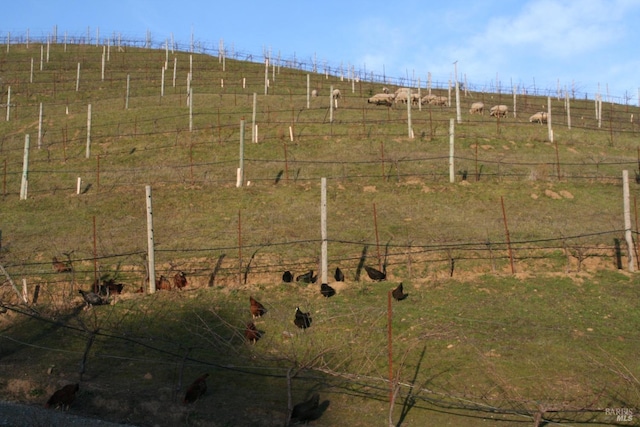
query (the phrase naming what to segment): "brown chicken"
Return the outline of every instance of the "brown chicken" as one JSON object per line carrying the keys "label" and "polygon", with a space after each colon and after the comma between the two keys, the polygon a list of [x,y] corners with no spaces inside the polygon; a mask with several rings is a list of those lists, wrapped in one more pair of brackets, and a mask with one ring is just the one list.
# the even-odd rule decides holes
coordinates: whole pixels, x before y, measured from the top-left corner
{"label": "brown chicken", "polygon": [[207,389],[206,379],[209,375],[207,372],[199,377],[190,385],[185,394],[183,402],[185,404],[193,403],[201,397],[206,393]]}
{"label": "brown chicken", "polygon": [[187,281],[186,276],[184,272],[180,271],[174,275],[173,280],[174,287],[177,289],[181,289],[187,286]]}
{"label": "brown chicken", "polygon": [[248,322],[246,326],[245,333],[245,337],[250,343],[254,344],[260,339],[261,335],[261,334],[257,329],[254,323],[252,322]]}
{"label": "brown chicken", "polygon": [[172,289],[170,281],[163,275],[161,275],[159,279],[156,279],[156,290],[170,290]]}
{"label": "brown chicken", "polygon": [[63,410],[68,410],[71,405],[75,399],[75,395],[79,388],[79,384],[75,383],[76,384],[69,384],[54,392],[47,402],[46,401],[45,407],[49,408],[53,408],[62,407]]}
{"label": "brown chicken", "polygon": [[261,303],[256,300],[251,296],[249,297],[250,303],[250,310],[252,315],[254,319],[260,317],[265,314],[267,310]]}
{"label": "brown chicken", "polygon": [[72,271],[72,267],[70,262],[64,262],[59,260],[54,256],[52,259],[52,264],[54,271],[58,272],[59,273],[66,272],[70,272]]}

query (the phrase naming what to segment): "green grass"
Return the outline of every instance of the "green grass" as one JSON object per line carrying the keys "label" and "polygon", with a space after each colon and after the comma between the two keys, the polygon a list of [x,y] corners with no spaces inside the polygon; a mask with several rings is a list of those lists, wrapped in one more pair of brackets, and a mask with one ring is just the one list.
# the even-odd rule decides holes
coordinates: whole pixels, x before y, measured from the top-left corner
{"label": "green grass", "polygon": [[[312,74],[312,86],[327,94],[331,84],[344,94],[330,124],[324,95],[306,108],[306,72],[280,68],[265,97],[262,65],[227,59],[225,72],[215,58],[194,54],[194,130],[190,133],[186,89],[189,54],[178,53],[178,75],[174,89],[167,78],[165,97],[160,98],[160,74],[165,52],[131,49],[112,53],[104,81],[100,80],[100,47],[53,45],[50,62],[29,84],[28,71],[35,47],[14,46],[0,54],[3,82],[12,86],[13,117],[1,126],[0,157],[4,164],[0,230],[2,234],[0,261],[16,282],[40,287],[39,317],[13,313],[0,318],[1,394],[6,398],[40,403],[60,383],[76,380],[90,332],[99,329],[88,356],[76,411],[144,424],[151,417],[160,425],[283,425],[287,403],[287,370],[303,368],[293,380],[293,400],[300,401],[315,389],[330,405],[315,425],[375,425],[388,418],[387,291],[403,280],[410,298],[393,306],[393,362],[400,385],[393,422],[406,425],[529,424],[541,404],[554,421],[609,423],[613,421],[595,410],[610,407],[638,408],[638,278],[616,269],[615,238],[623,241],[621,171],[637,169],[637,107],[605,104],[602,128],[597,128],[591,101],[572,99],[572,129],[568,129],[562,101],[552,100],[556,145],[547,141],[547,127],[528,123],[528,116],[546,104],[546,97],[519,96],[518,117],[501,120],[467,114],[464,106],[476,100],[511,104],[511,95],[473,93],[463,101],[463,122],[456,125],[456,183],[449,183],[449,119],[455,115],[452,107],[412,111],[415,140],[407,137],[406,108],[373,107],[365,99],[382,88],[380,84],[345,82]],[[321,176],[328,179],[329,268],[342,267],[348,279],[335,298],[323,299],[315,287],[280,284],[281,271],[318,271]],[[146,242],[145,185],[152,185],[157,275],[185,270],[191,283],[185,293],[133,294],[144,283]],[[116,304],[80,312],[77,288],[90,288],[96,264],[100,275],[124,282],[126,295]],[[176,403],[176,388],[205,371],[214,373],[206,400],[186,409]],[[255,347],[242,342],[249,294],[260,298],[271,311],[256,324],[265,334]],[[364,250],[370,266],[386,255],[389,281],[378,285],[354,277]],[[28,200],[19,200],[25,132],[31,135]],[[245,174],[250,186],[236,187],[241,119],[246,119]],[[313,314],[313,327],[304,333],[292,329],[293,309],[299,305]],[[74,273],[53,274],[50,257],[67,253],[73,261]],[[253,93],[258,93],[259,143],[250,142]],[[87,103],[92,105],[91,156],[86,160]],[[39,102],[44,103],[44,141],[37,147]],[[505,239],[505,216],[508,223],[516,274],[512,274]],[[14,292],[6,284],[1,287],[3,304],[18,304]],[[219,256],[225,255],[213,287],[205,286]],[[129,110],[123,109],[127,73],[132,77]],[[82,62],[81,91],[75,92],[76,63]],[[76,194],[76,178],[82,177],[82,194]]]}

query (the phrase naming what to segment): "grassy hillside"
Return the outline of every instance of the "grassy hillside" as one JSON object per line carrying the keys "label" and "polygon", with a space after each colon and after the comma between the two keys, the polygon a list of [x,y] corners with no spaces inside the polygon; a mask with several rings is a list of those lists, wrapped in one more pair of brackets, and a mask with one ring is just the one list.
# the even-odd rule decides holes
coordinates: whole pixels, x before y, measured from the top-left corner
{"label": "grassy hillside", "polygon": [[[11,102],[10,119],[0,123],[0,159],[4,162],[0,219],[0,263],[19,286],[26,281],[31,303],[38,288],[37,305],[22,305],[8,282],[1,287],[3,304],[12,309],[0,319],[1,394],[8,399],[40,403],[60,384],[80,380],[81,393],[71,410],[143,425],[284,425],[290,388],[294,404],[318,390],[323,412],[314,425],[379,425],[389,420],[387,292],[403,280],[410,298],[393,304],[393,374],[398,391],[392,415],[394,425],[510,425],[531,424],[539,411],[546,420],[603,425],[615,422],[605,408],[638,408],[640,400],[638,377],[638,277],[619,268],[627,265],[622,208],[622,170],[631,172],[634,228],[637,232],[635,172],[639,170],[637,107],[605,103],[598,121],[593,100],[551,98],[554,142],[549,142],[547,126],[529,123],[529,115],[547,108],[547,96],[517,93],[515,108],[512,93],[463,93],[461,123],[455,123],[455,183],[449,183],[449,127],[456,107],[414,106],[410,114],[414,138],[408,137],[408,108],[369,105],[366,98],[381,91],[384,84],[311,73],[310,84],[321,96],[307,100],[307,72],[276,65],[269,66],[266,96],[264,64],[176,52],[166,61],[164,95],[160,96],[166,51],[112,48],[102,77],[102,46],[52,45],[48,61],[39,67],[40,45],[14,45],[0,53],[1,103]],[[320,178],[328,179],[329,269],[341,266],[347,277],[334,298],[323,299],[316,285],[282,284],[282,271],[318,271],[320,240]],[[185,271],[190,283],[182,292],[134,293],[145,286],[147,241],[145,185],[152,186],[156,275]],[[111,305],[82,310],[77,288],[90,288],[95,276],[124,283],[126,292]],[[270,313],[255,323],[265,336],[254,346],[242,342],[250,294],[266,303]],[[211,373],[208,396],[188,408],[178,403],[190,380],[206,371]],[[467,113],[473,101],[508,105],[512,113],[502,119]],[[292,326],[293,310],[297,305],[313,314],[313,326],[303,333]],[[19,200],[26,133],[30,140],[27,200]],[[373,284],[360,269],[362,264],[387,267],[388,281]],[[236,188],[241,133],[244,138],[245,186]],[[72,262],[72,272],[56,273],[51,267],[52,256]],[[330,111],[329,88],[341,89],[338,107]],[[186,88],[192,63],[193,106],[191,115]],[[252,141],[255,92],[257,142]]]}

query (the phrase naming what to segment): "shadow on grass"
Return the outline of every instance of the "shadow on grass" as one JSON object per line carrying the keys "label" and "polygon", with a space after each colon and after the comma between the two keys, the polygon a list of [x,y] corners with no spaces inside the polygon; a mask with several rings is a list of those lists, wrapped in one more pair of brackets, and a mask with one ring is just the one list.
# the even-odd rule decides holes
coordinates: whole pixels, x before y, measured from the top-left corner
{"label": "shadow on grass", "polygon": [[401,427],[401,426],[409,412],[414,406],[416,402],[414,395],[414,388],[421,365],[424,359],[425,354],[426,350],[426,346],[423,346],[418,362],[415,369],[413,378],[411,380],[411,385],[408,394],[404,400],[402,408],[399,419],[395,427]]}

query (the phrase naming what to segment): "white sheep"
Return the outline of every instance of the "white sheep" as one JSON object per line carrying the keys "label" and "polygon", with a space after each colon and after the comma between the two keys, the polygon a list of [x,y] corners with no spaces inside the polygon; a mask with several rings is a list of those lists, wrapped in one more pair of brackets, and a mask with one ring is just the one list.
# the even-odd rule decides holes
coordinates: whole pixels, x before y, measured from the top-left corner
{"label": "white sheep", "polygon": [[490,116],[501,117],[506,117],[508,112],[508,108],[506,105],[500,104],[502,105],[496,105],[490,108]]}
{"label": "white sheep", "polygon": [[547,112],[537,112],[529,118],[529,122],[534,123],[532,122],[543,123],[547,123]]}
{"label": "white sheep", "polygon": [[315,89],[314,88],[311,92],[311,97],[315,97],[314,98],[318,96],[318,91]]}
{"label": "white sheep", "polygon": [[473,102],[469,111],[470,114],[483,114],[484,110],[484,103],[482,102]]}
{"label": "white sheep", "polygon": [[334,89],[332,93],[332,98],[337,100],[341,98],[341,91],[338,89]]}
{"label": "white sheep", "polygon": [[430,94],[424,96],[421,101],[423,105],[431,103],[432,100],[436,98],[436,95]]}
{"label": "white sheep", "polygon": [[439,106],[448,106],[448,98],[444,96],[435,96],[429,100],[429,104],[431,104]]}
{"label": "white sheep", "polygon": [[374,95],[368,99],[368,103],[372,103],[376,105],[383,105],[392,106],[395,96],[394,94],[382,93],[374,94]]}
{"label": "white sheep", "polygon": [[407,103],[409,98],[409,92],[407,91],[396,91],[395,96],[395,102],[398,103]]}
{"label": "white sheep", "polygon": [[382,93],[387,94],[389,94],[389,89],[387,87],[383,87],[382,92]]}

